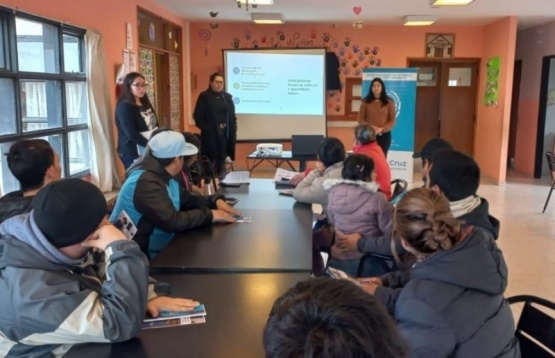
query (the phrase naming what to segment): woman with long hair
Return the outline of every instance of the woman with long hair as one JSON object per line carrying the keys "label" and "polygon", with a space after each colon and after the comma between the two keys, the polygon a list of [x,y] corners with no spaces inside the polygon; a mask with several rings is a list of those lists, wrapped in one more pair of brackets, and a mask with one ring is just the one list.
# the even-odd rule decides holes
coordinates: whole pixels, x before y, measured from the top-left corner
{"label": "woman with long hair", "polygon": [[396,113],[395,106],[392,100],[387,96],[385,84],[381,78],[374,78],[371,83],[369,94],[363,98],[360,107],[358,117],[358,123],[365,124],[372,126],[377,136],[377,142],[382,149],[386,157],[391,143],[391,131],[396,121]]}
{"label": "woman with long hair", "polygon": [[397,204],[394,216],[394,230],[401,239],[403,247],[415,256],[417,260],[410,272],[410,280],[403,286],[395,307],[395,316],[398,326],[408,345],[411,357],[507,357],[520,357],[519,348],[514,334],[515,328],[511,310],[503,295],[507,285],[508,270],[501,251],[497,247],[492,234],[476,227],[466,225],[455,219],[450,209],[449,201],[439,192],[423,188],[410,190]]}
{"label": "woman with long hair", "polygon": [[137,159],[146,146],[151,134],[158,126],[156,114],[146,92],[147,85],[144,76],[136,72],[131,72],[125,76],[122,86],[122,90],[116,106],[116,124],[118,132],[118,144],[117,148],[118,154],[126,170]]}

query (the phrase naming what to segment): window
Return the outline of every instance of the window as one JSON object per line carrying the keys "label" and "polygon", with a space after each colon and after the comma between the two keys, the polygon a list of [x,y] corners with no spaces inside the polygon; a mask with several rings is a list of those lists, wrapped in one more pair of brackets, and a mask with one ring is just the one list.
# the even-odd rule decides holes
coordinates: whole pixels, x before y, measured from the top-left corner
{"label": "window", "polygon": [[[0,109],[0,154],[2,158],[0,168],[0,190],[4,194],[18,189],[19,184],[10,173],[5,156],[13,142],[22,139],[41,138],[47,140],[59,156],[64,177],[88,175],[90,168],[90,137],[88,111],[87,82],[84,63],[84,30],[71,27],[45,19],[0,8]],[[7,40],[14,37],[15,44]]]}
{"label": "window", "polygon": [[346,82],[345,103],[346,103],[345,110],[345,115],[350,116],[357,116],[359,111],[362,100],[362,81],[361,77],[353,77],[351,78],[346,78]]}

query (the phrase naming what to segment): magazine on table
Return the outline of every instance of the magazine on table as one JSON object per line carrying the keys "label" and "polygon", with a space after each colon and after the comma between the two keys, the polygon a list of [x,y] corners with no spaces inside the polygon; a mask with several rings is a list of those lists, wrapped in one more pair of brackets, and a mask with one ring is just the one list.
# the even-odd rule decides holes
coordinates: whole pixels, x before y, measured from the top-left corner
{"label": "magazine on table", "polygon": [[201,324],[206,322],[205,315],[200,317],[189,317],[173,318],[155,321],[143,322],[142,329],[148,329],[161,328],[182,326],[184,325]]}
{"label": "magazine on table", "polygon": [[291,185],[290,182],[295,175],[299,172],[289,171],[281,168],[277,168],[276,173],[273,179],[277,186],[278,185]]}
{"label": "magazine on table", "polygon": [[171,319],[176,318],[189,317],[193,317],[206,316],[206,311],[203,303],[192,310],[186,311],[160,311],[158,317],[151,318],[153,317],[145,318],[144,322],[150,322],[154,321]]}

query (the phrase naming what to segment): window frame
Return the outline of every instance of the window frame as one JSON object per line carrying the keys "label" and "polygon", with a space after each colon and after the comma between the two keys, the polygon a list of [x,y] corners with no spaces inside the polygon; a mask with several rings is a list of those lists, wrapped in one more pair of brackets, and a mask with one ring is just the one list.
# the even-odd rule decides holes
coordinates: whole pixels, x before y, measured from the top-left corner
{"label": "window frame", "polygon": [[[58,153],[63,164],[63,174],[65,178],[75,177],[80,178],[90,175],[91,159],[89,149],[89,167],[70,176],[70,164],[69,137],[70,133],[85,130],[89,131],[89,148],[92,149],[92,139],[90,135],[90,120],[83,123],[68,125],[66,82],[83,82],[87,84],[85,46],[85,36],[86,30],[37,16],[2,7],[0,7],[0,25],[2,29],[4,56],[5,68],[0,68],[0,79],[8,79],[12,81],[15,93],[15,109],[16,129],[15,134],[0,135],[0,144],[15,141],[57,135],[62,135],[62,153]],[[57,27],[57,42],[58,50],[57,57],[60,73],[46,73],[18,71],[16,18],[20,18]],[[57,81],[60,85],[61,106],[60,110],[61,116],[61,127],[23,132],[21,85],[21,80]],[[64,45],[64,34],[78,38],[80,68],[83,72],[65,72]]]}

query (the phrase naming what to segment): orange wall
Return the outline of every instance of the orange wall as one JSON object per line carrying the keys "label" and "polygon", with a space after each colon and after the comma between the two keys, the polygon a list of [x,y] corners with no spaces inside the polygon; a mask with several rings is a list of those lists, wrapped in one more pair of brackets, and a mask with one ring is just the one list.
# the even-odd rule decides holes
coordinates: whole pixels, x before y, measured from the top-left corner
{"label": "orange wall", "polygon": [[[484,51],[480,74],[480,82],[478,98],[478,110],[475,131],[475,158],[482,170],[483,174],[498,183],[505,183],[510,116],[511,101],[517,21],[515,17],[509,17],[484,27]],[[486,80],[486,66],[489,58],[500,56],[501,61],[499,81],[499,100],[497,106],[486,107],[483,102]]]}
{"label": "orange wall", "polygon": [[555,55],[555,22],[524,30],[518,32],[516,51],[516,59],[522,60],[522,71],[517,130],[515,164],[516,169],[532,176],[534,171],[534,167],[539,107],[539,95],[541,78],[542,60],[544,56]]}

